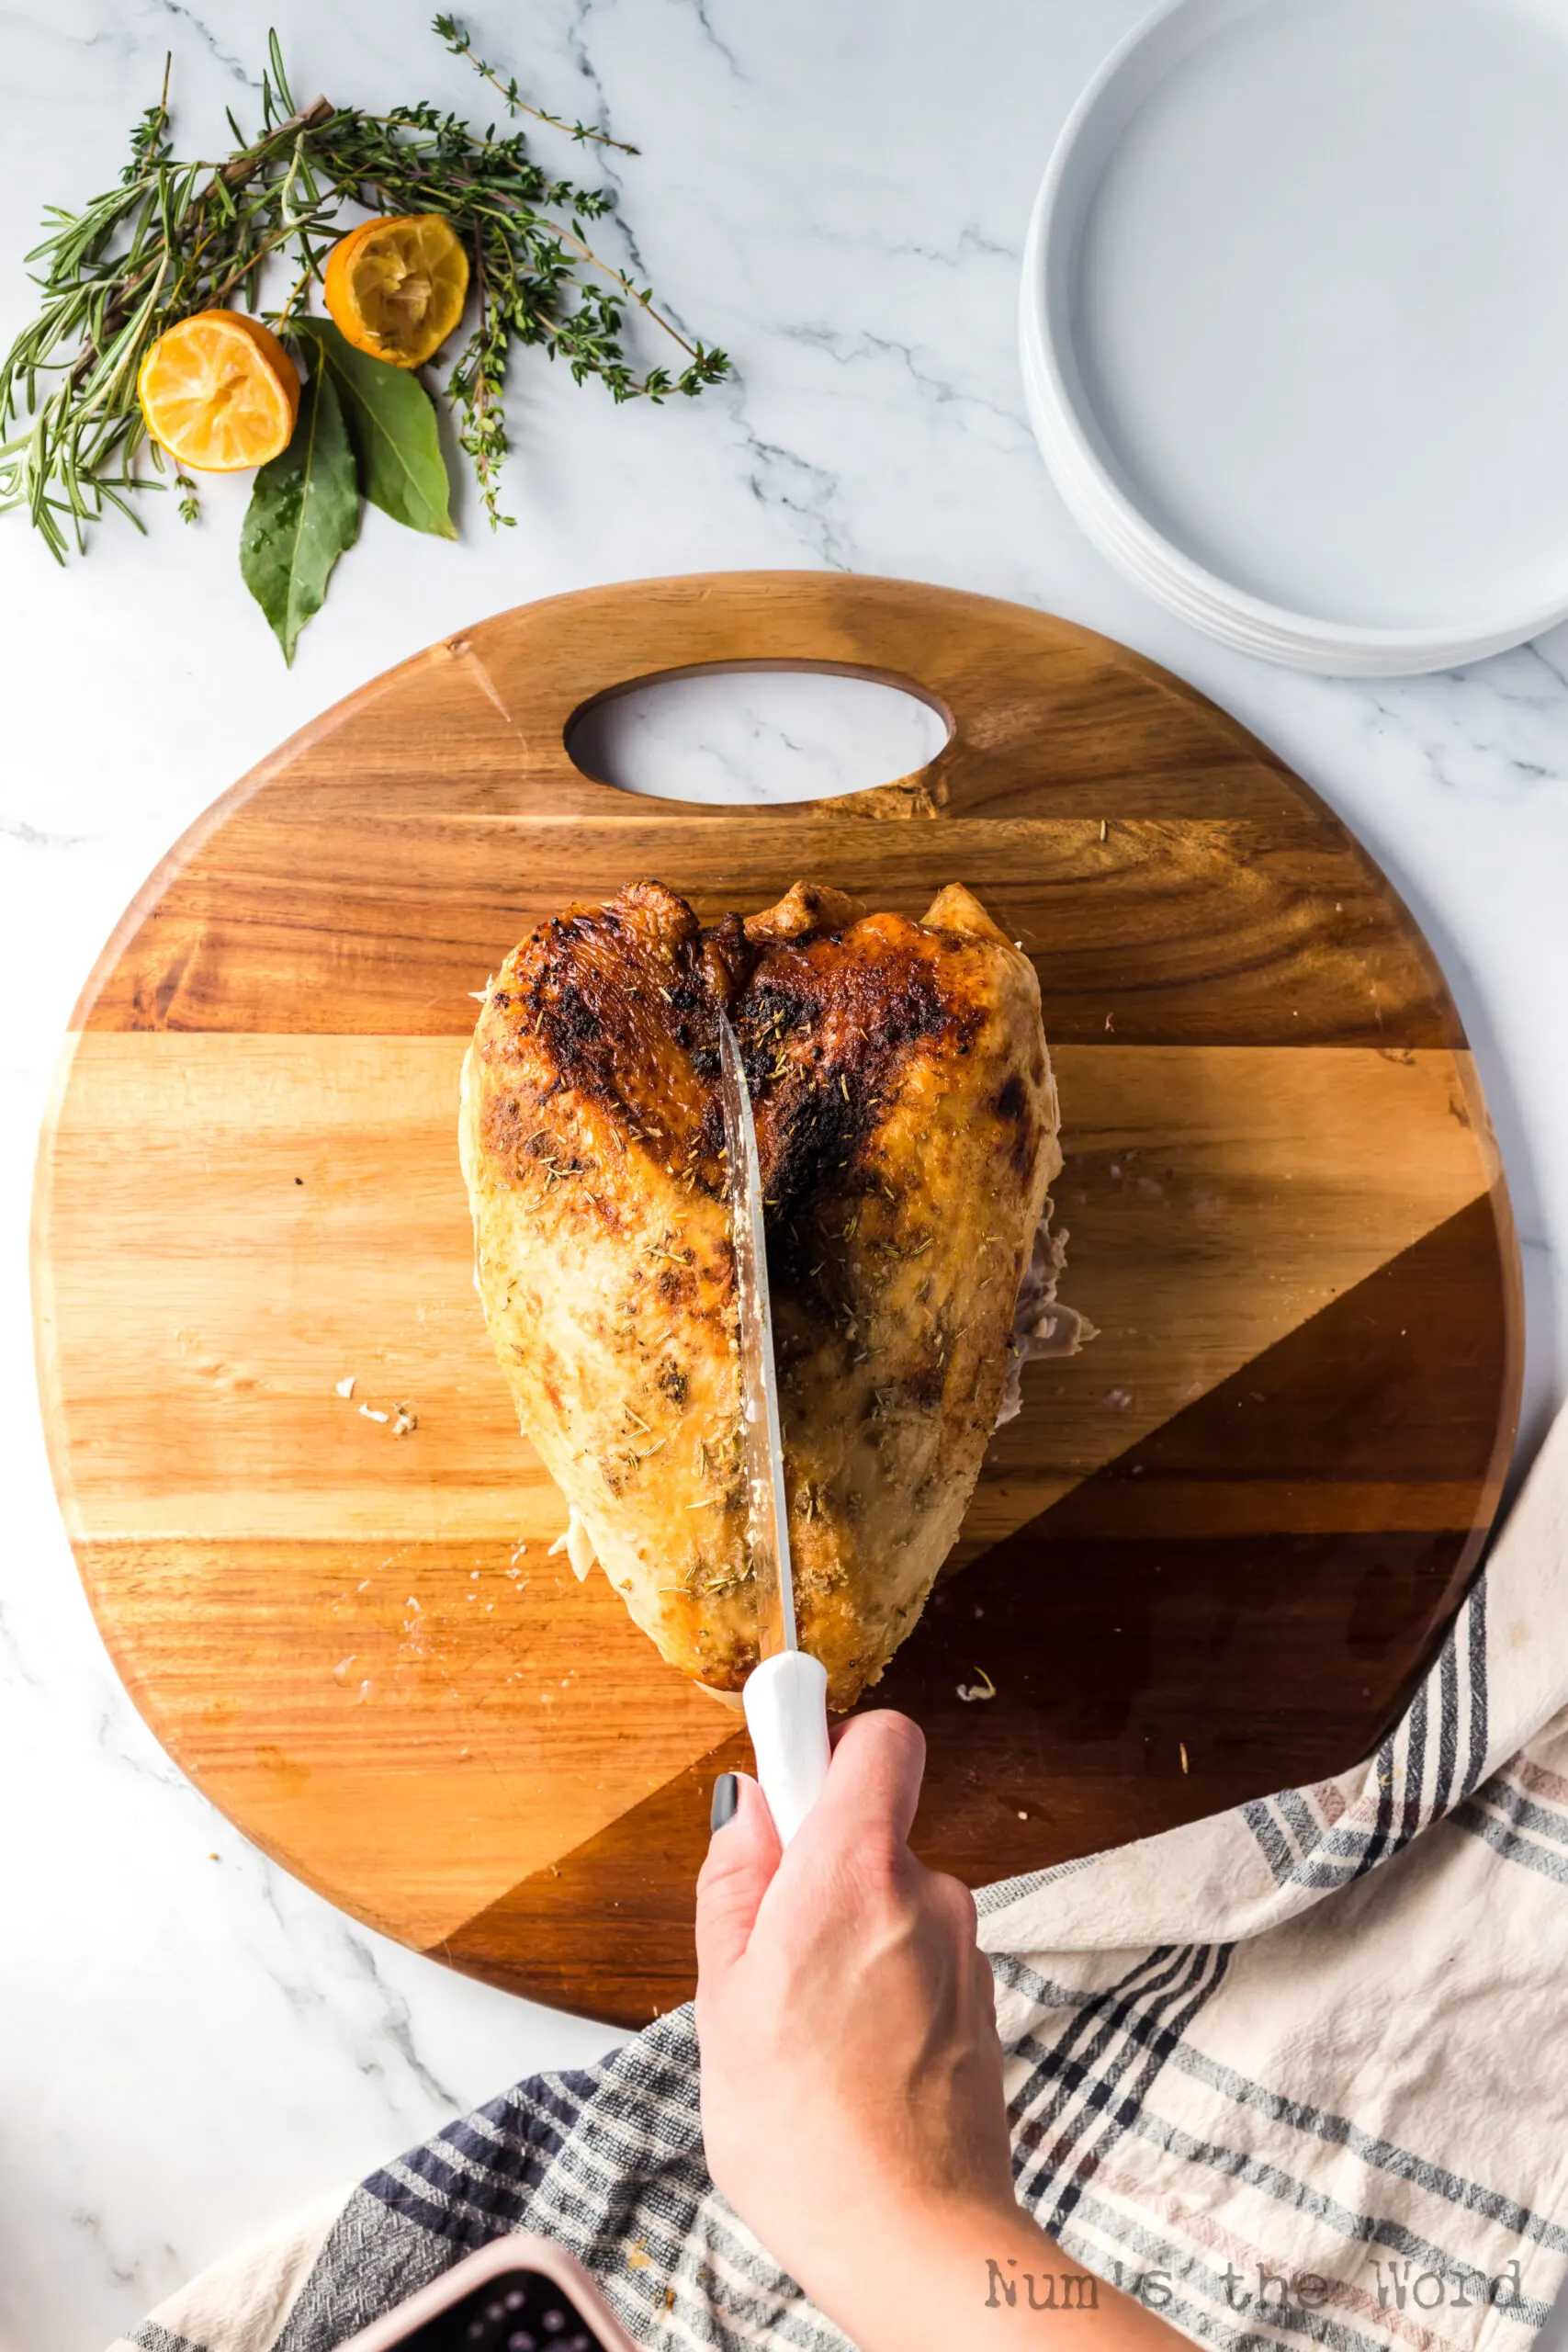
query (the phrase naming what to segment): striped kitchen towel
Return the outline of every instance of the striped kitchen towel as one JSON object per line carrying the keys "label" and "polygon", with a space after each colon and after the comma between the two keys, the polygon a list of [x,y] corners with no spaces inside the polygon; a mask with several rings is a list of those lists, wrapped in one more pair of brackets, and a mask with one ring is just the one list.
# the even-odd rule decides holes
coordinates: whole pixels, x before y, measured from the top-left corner
{"label": "striped kitchen towel", "polygon": [[[984,1891],[980,1937],[993,1962],[1009,2069],[1019,2196],[1078,2265],[1136,2293],[1192,2338],[1237,2352],[1272,2345],[1525,2352],[1568,2267],[1568,1416],[1559,1421],[1443,1652],[1404,1720],[1371,1760],[1328,1782],[1282,1792],[1157,1838]],[[206,2274],[146,2321],[130,2341],[146,2352],[324,2352],[478,2245],[517,2227],[546,2232],[589,2264],[634,2336],[649,2345],[840,2348],[842,2343],[708,2183],[699,2127],[697,2048],[689,2007],[663,2018],[592,2070],[529,2079],[404,2155],[281,2237]],[[992,2267],[975,2285],[976,2311],[1015,2299],[1048,2308],[1057,2278]]]}

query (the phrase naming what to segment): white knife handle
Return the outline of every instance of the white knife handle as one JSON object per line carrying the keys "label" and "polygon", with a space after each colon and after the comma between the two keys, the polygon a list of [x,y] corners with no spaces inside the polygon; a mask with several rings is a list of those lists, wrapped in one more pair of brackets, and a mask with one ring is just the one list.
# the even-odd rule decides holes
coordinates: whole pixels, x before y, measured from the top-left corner
{"label": "white knife handle", "polygon": [[753,1671],[743,1688],[744,1710],[756,1757],[760,1781],[782,1845],[787,1846],[814,1804],[827,1776],[830,1756],[826,1707],[828,1676],[819,1660],[802,1650],[789,1650],[767,1658]]}

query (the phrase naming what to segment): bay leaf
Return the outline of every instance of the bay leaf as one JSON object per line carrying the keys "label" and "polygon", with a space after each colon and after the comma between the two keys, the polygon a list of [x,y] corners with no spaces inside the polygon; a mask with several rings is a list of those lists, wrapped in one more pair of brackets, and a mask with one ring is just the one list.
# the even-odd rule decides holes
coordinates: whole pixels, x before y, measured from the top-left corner
{"label": "bay leaf", "polygon": [[367,499],[399,523],[428,534],[454,539],[457,532],[449,514],[450,482],[440,444],[434,404],[417,375],[355,349],[331,321],[312,317],[297,320],[294,327],[330,374],[338,391],[359,463],[361,485]]}
{"label": "bay leaf", "polygon": [[359,494],[355,458],[333,380],[325,368],[319,368],[302,387],[295,430],[287,449],[258,469],[242,532],[241,571],[291,663],[299,630],[321,606],[332,571],[340,554],[356,539],[359,525]]}

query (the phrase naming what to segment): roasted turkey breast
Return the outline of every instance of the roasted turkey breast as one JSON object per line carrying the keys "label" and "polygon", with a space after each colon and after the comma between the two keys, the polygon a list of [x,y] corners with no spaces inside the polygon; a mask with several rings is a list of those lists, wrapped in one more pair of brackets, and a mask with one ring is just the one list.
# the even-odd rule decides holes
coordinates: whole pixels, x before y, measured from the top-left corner
{"label": "roasted turkey breast", "polygon": [[682,898],[644,881],[604,905],[572,906],[524,940],[489,988],[464,1068],[459,1134],[484,1313],[522,1422],[634,1617],[671,1665],[721,1694],[738,1691],[758,1658],[739,1439],[737,1317],[717,1076],[716,1011],[726,1008],[742,1046],[761,1150],[800,1640],[828,1668],[831,1706],[849,1708],[914,1625],[969,1501],[1009,1371],[1014,1305],[1059,1157],[1055,1100],[1033,969],[962,885],[943,888],[919,923],[801,881],[772,910],[704,927]]}

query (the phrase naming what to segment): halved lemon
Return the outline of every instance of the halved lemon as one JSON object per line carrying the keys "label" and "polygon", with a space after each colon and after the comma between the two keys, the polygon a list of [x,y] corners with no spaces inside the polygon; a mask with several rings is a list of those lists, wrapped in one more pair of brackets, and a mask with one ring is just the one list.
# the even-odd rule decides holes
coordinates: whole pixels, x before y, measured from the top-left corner
{"label": "halved lemon", "polygon": [[460,321],[466,301],[469,271],[466,249],[447,220],[437,214],[372,219],[338,241],[329,256],[323,288],[327,310],[347,341],[358,349],[403,368],[415,368],[429,360]]}
{"label": "halved lemon", "polygon": [[195,314],[167,330],[147,352],[139,373],[138,393],[149,433],[183,465],[197,470],[229,471],[256,467],[279,454],[290,440],[299,406],[299,380],[296,368],[276,335],[259,321],[231,311],[218,309]]}

